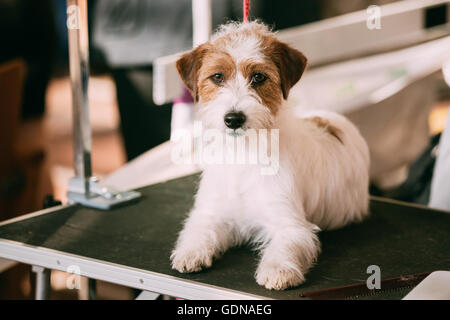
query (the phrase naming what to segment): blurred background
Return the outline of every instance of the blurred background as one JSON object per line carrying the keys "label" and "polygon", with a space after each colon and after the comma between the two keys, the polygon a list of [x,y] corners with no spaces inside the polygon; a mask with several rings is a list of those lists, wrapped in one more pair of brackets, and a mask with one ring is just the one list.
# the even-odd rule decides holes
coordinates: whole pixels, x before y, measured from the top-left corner
{"label": "blurred background", "polygon": [[[0,54],[0,148],[0,221],[41,209],[54,204],[53,198],[66,203],[67,184],[73,173],[71,90],[68,66],[68,58],[66,2],[62,0],[0,0],[0,28],[2,43]],[[89,84],[90,116],[93,134],[92,156],[93,174],[99,177],[105,177],[132,160],[169,139],[172,111],[171,102],[158,107],[152,98],[153,75],[153,60],[190,49],[192,45],[192,12],[190,0],[88,0],[91,78]],[[379,172],[373,172],[372,194],[428,205],[438,143],[445,125],[450,104],[450,92],[443,73],[439,70],[415,82],[413,89],[393,98],[388,104],[362,112],[353,111],[347,113],[371,142],[373,158],[380,157]],[[385,5],[396,0],[283,0],[279,1],[255,0],[251,2],[251,17],[256,17],[279,30],[303,25],[365,9],[372,5]],[[33,297],[30,282],[30,268],[20,263],[0,269],[0,299],[27,299]],[[242,19],[242,0],[212,0],[213,26],[229,21]],[[65,289],[66,273],[54,271],[52,275],[52,298],[80,299],[79,292]],[[133,290],[104,283],[98,283],[98,299],[131,299],[134,295]],[[441,6],[426,17],[424,28],[439,27],[448,22],[448,6]],[[299,98],[316,86],[318,77],[333,79],[335,70],[328,68],[312,73],[298,93]],[[386,152],[392,155],[393,149],[400,156],[394,167],[386,169],[390,164],[383,163]],[[337,83],[340,96],[351,93],[356,82]],[[391,77],[401,77],[406,72],[403,68],[390,69]],[[381,113],[385,114],[385,120],[379,122],[376,129],[371,121]],[[346,74],[356,75],[361,71],[349,64]],[[405,104],[403,111],[389,111],[396,104]],[[313,94],[304,97],[303,101],[315,103]],[[403,140],[410,142],[403,152],[399,148]],[[316,67],[328,67],[329,62]],[[392,139],[399,141],[392,146]]]}

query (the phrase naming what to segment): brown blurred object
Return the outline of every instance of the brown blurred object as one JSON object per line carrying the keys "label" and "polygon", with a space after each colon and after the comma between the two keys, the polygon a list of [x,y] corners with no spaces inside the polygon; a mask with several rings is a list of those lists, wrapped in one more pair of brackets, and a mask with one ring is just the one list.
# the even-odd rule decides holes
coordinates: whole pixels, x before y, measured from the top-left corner
{"label": "brown blurred object", "polygon": [[[46,161],[46,140],[41,118],[25,121],[20,121],[20,113],[23,95],[23,86],[26,73],[25,62],[19,58],[0,65],[0,110],[1,114],[0,121],[0,144],[1,148],[0,167],[0,221],[8,219],[27,213],[42,209],[44,195],[52,193],[48,168]],[[30,298],[29,276],[30,266],[20,264],[0,274],[0,299],[19,299]]]}
{"label": "brown blurred object", "polygon": [[436,104],[433,108],[430,114],[429,119],[430,133],[433,135],[440,133],[443,131],[446,125],[446,120],[450,111],[450,100],[444,100],[446,101],[441,101]]}
{"label": "brown blurred object", "polygon": [[20,109],[22,98],[23,85],[25,74],[25,68],[23,60],[16,60],[0,65],[0,106],[1,110],[0,141],[1,151],[2,157],[0,157],[0,171],[1,195],[0,201],[1,214],[0,218],[4,219],[9,216],[5,215],[4,209],[7,205],[7,200],[4,195],[7,191],[7,183],[13,170],[14,162],[14,155],[13,138],[16,137],[20,120]]}
{"label": "brown blurred object", "polygon": [[2,116],[0,120],[0,142],[2,156],[0,160],[0,221],[20,215],[42,209],[45,194],[51,194],[51,187],[46,159],[46,137],[42,119],[36,119],[24,121],[20,121],[20,111],[22,100],[22,92],[25,73],[25,63],[19,59],[0,65],[0,108]]}

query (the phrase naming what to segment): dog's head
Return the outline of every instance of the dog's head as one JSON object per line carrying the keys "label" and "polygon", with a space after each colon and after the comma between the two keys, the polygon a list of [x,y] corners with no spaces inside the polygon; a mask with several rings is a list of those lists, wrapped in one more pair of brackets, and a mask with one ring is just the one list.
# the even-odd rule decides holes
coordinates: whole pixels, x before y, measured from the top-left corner
{"label": "dog's head", "polygon": [[306,66],[306,58],[302,53],[282,42],[278,41],[274,35],[265,25],[257,22],[233,23],[222,26],[209,42],[201,45],[189,52],[184,54],[177,62],[177,69],[186,86],[192,93],[194,100],[197,104],[200,118],[206,126],[219,129],[252,129],[270,128],[281,106],[283,99],[287,99],[290,89],[300,78]]}

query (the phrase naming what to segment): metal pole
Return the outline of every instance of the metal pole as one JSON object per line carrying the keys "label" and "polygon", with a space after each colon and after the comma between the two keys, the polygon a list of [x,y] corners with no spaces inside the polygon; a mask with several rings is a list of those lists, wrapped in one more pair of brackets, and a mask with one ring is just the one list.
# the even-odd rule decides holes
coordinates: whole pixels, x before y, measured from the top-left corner
{"label": "metal pole", "polygon": [[199,45],[208,41],[210,37],[212,28],[212,21],[211,0],[193,0],[192,3],[193,27],[193,46],[194,48]]}
{"label": "metal pole", "polygon": [[89,180],[92,174],[91,167],[91,130],[89,118],[88,88],[89,70],[89,45],[88,30],[87,7],[87,0],[67,0],[67,20],[69,48],[70,75],[72,87],[73,136],[74,152],[74,163],[75,175],[83,180],[84,192],[87,196],[89,193]]}
{"label": "metal pole", "polygon": [[89,278],[88,283],[88,292],[89,300],[93,300],[97,299],[97,284],[96,279],[93,279]]}
{"label": "metal pole", "polygon": [[68,192],[68,197],[69,201],[90,207],[107,210],[119,205],[134,201],[142,196],[139,192],[133,191],[119,191],[101,184],[97,177],[92,177],[91,162],[91,130],[89,118],[88,88],[89,72],[89,40],[88,33],[87,0],[67,0],[67,22],[69,46],[69,52],[70,74],[72,89],[74,163],[75,177],[69,181]]}
{"label": "metal pole", "polygon": [[36,273],[35,290],[35,299],[38,300],[47,300],[49,299],[50,287],[50,276],[51,270],[45,268],[40,266],[32,266],[32,271]]}

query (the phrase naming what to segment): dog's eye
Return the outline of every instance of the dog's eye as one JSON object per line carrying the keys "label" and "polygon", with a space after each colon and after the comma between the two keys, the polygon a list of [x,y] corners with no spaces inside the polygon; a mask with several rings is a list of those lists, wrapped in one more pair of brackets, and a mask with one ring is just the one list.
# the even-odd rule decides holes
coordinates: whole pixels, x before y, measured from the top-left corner
{"label": "dog's eye", "polygon": [[262,84],[267,78],[264,74],[260,73],[256,73],[252,75],[251,83],[254,85]]}
{"label": "dog's eye", "polygon": [[210,77],[210,78],[214,83],[219,84],[223,83],[225,79],[223,75],[224,74],[219,73],[215,73],[215,74]]}

